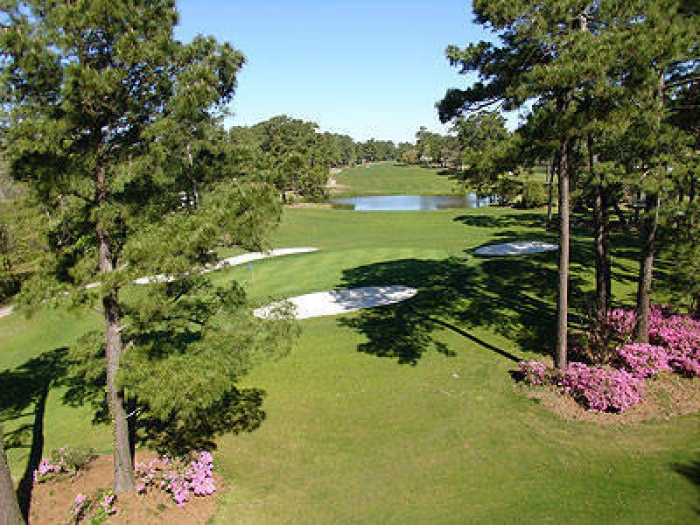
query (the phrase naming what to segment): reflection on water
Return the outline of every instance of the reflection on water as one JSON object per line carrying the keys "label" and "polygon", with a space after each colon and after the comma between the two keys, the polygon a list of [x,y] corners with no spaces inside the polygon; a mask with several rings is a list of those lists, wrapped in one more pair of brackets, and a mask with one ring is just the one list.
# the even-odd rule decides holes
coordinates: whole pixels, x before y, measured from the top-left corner
{"label": "reflection on water", "polygon": [[490,197],[478,196],[472,193],[460,195],[400,195],[378,196],[367,196],[332,199],[331,201],[335,208],[359,211],[406,211],[437,210],[455,208],[477,208],[489,205],[491,201]]}

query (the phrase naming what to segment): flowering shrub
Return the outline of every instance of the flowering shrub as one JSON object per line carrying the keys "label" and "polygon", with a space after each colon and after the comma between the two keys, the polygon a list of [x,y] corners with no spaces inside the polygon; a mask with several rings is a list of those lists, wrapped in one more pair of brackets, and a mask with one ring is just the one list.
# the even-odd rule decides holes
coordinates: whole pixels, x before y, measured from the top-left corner
{"label": "flowering shrub", "polygon": [[641,378],[651,377],[662,371],[672,370],[669,364],[669,354],[663,347],[649,344],[637,343],[633,343],[624,346],[618,349],[618,353],[627,369],[636,377]]}
{"label": "flowering shrub", "polygon": [[600,367],[590,367],[582,363],[572,361],[562,373],[559,382],[564,392],[572,395],[578,400],[584,403],[590,410],[599,411],[612,411],[623,412],[628,408],[643,402],[643,380],[624,370]]}
{"label": "flowering shrub", "polygon": [[700,376],[700,321],[687,316],[674,314],[669,307],[654,305],[650,311],[649,324],[649,344],[632,343],[632,339],[636,325],[635,312],[617,308],[611,311],[603,322],[599,323],[578,349],[581,354],[597,363],[605,363],[615,366],[623,366],[627,370],[604,366],[591,366],[578,362],[571,362],[563,372],[556,374],[549,371],[545,365],[536,361],[521,361],[519,367],[526,383],[536,385],[555,383],[562,388],[562,392],[571,395],[591,410],[621,412],[643,401],[644,379],[655,375],[662,371],[671,370],[690,376]]}
{"label": "flowering shrub", "polygon": [[91,449],[70,449],[66,447],[51,451],[49,458],[44,458],[41,462],[38,468],[34,473],[34,481],[40,483],[44,482],[60,474],[64,473],[72,475],[86,467],[89,462],[96,458],[95,450]]}
{"label": "flowering shrub", "polygon": [[146,464],[137,462],[136,469],[138,483],[136,488],[139,493],[143,493],[149,488],[159,489],[170,493],[179,507],[184,507],[185,502],[189,501],[191,491],[197,496],[205,496],[213,494],[216,490],[213,475],[213,457],[209,452],[203,451],[194,455],[189,463],[166,457],[159,457]]}
{"label": "flowering shrub", "polygon": [[636,324],[635,313],[621,308],[610,310],[605,318],[600,320],[594,312],[589,313],[587,330],[572,341],[571,350],[571,355],[582,361],[603,365],[615,365],[619,363],[618,347],[625,345],[632,342],[634,329]]}
{"label": "flowering shrub", "polygon": [[526,384],[535,385],[543,385],[549,382],[549,378],[547,373],[548,368],[545,364],[532,360],[530,361],[521,361],[519,364],[520,371],[523,375],[523,379]]}
{"label": "flowering shrub", "polygon": [[94,525],[98,525],[110,516],[116,513],[114,506],[115,495],[112,490],[101,489],[87,495],[79,493],[76,497],[70,511],[70,522],[76,524],[85,522]]}
{"label": "flowering shrub", "polygon": [[628,310],[621,308],[617,308],[608,312],[606,321],[603,323],[616,333],[618,338],[624,342],[628,342],[632,339],[636,325],[636,316],[634,311]]}
{"label": "flowering shrub", "polygon": [[680,373],[690,376],[700,376],[700,321],[687,316],[673,315],[666,309],[658,307],[652,309],[650,317],[649,337],[651,341],[666,348],[668,353],[671,367]]}

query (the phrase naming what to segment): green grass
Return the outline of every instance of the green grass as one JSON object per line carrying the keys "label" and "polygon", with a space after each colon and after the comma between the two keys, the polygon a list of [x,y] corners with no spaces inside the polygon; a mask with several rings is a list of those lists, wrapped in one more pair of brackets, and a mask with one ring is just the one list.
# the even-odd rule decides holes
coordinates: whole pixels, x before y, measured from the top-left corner
{"label": "green grass", "polygon": [[[320,252],[270,259],[212,274],[217,282],[240,279],[256,302],[337,287],[395,283],[416,286],[421,292],[408,303],[343,316],[306,320],[296,349],[290,356],[258,367],[243,383],[266,390],[264,405],[267,416],[259,429],[249,434],[223,436],[214,458],[225,481],[214,522],[224,524],[325,523],[396,523],[547,522],[686,523],[698,520],[698,478],[700,474],[700,415],[635,425],[611,426],[567,422],[521,395],[508,373],[517,367],[514,359],[537,357],[549,351],[556,290],[556,252],[509,259],[479,258],[471,250],[485,243],[527,239],[553,240],[543,231],[544,215],[539,212],[484,208],[476,210],[365,213],[311,209],[287,209],[273,243],[274,247],[317,246]],[[0,320],[0,368],[15,370],[28,358],[69,343],[100,320],[93,313],[77,317],[45,311],[29,322],[16,315]],[[46,414],[46,449],[64,444],[86,444],[109,451],[109,429],[91,426],[88,410],[62,406],[58,392],[52,392]],[[592,286],[590,238],[583,231],[574,231],[572,297],[576,307]],[[615,294],[618,301],[632,303],[634,266],[627,241],[616,236]],[[11,451],[13,470],[22,469],[22,451]]]}
{"label": "green grass", "polygon": [[462,192],[458,184],[447,176],[439,174],[439,170],[424,168],[416,166],[396,166],[391,163],[385,162],[371,165],[366,167],[362,166],[345,169],[335,177],[339,185],[348,186],[342,189],[342,195],[379,195],[402,194],[449,194]]}

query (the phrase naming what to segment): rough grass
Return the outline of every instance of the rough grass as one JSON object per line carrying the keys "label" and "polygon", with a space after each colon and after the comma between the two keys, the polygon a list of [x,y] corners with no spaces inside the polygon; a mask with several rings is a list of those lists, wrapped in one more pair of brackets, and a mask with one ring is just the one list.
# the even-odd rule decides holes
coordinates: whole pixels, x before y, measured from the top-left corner
{"label": "rough grass", "polygon": [[[274,247],[317,246],[321,252],[266,260],[211,275],[220,282],[239,278],[256,302],[338,287],[374,284],[404,284],[419,287],[419,296],[405,303],[338,317],[302,321],[303,333],[295,351],[286,358],[258,367],[243,383],[265,389],[266,420],[255,433],[222,437],[215,460],[227,483],[219,502],[215,523],[369,523],[568,522],[680,523],[698,521],[700,464],[700,416],[628,426],[604,426],[563,420],[518,392],[509,376],[519,358],[534,358],[548,351],[553,323],[557,253],[548,253],[510,259],[492,259],[473,256],[470,250],[487,243],[529,239],[552,241],[543,230],[543,213],[489,208],[465,211],[361,213],[330,210],[286,210]],[[65,314],[44,313],[28,323],[16,315],[0,320],[0,369],[14,370],[31,356],[69,343],[87,328],[100,322],[92,313],[76,320]],[[109,429],[91,426],[89,411],[62,406],[57,392],[52,392],[46,414],[46,449],[68,443],[110,449]],[[591,287],[590,241],[583,231],[574,231],[572,297],[576,305]],[[632,302],[633,253],[624,239],[616,238],[615,290],[618,301]],[[13,469],[21,471],[24,451],[11,451]]]}

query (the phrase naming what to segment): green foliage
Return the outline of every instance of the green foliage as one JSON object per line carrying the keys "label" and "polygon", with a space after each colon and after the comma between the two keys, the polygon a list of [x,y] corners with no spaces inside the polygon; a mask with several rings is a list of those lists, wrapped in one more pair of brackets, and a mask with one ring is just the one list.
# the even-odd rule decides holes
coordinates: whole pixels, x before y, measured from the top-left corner
{"label": "green foliage", "polygon": [[548,194],[544,185],[538,182],[532,181],[525,181],[522,186],[522,190],[520,204],[523,208],[528,209],[539,207],[548,203]]}
{"label": "green foliage", "polygon": [[112,515],[116,513],[114,506],[116,496],[112,490],[106,489],[98,489],[86,495],[81,493],[76,496],[68,517],[71,524],[76,524],[86,523],[89,525],[100,525]]}
{"label": "green foliage", "polygon": [[36,481],[43,482],[63,474],[73,476],[80,471],[85,469],[91,462],[97,458],[96,450],[89,448],[83,448],[61,447],[50,452],[48,458],[44,459],[35,475]]}
{"label": "green foliage", "polygon": [[[318,245],[320,252],[256,262],[254,283],[247,268],[237,267],[208,275],[221,288],[234,279],[243,283],[255,302],[347,286],[348,282],[401,276],[401,283],[416,283],[428,300],[411,305],[413,313],[397,305],[344,317],[375,321],[371,339],[359,328],[339,324],[340,316],[305,320],[302,334],[291,357],[254,368],[236,387],[264,389],[265,420],[253,434],[220,436],[215,461],[224,481],[214,523],[229,523],[242,520],[282,523],[292,520],[319,523],[357,521],[359,507],[366,522],[509,521],[515,507],[524,521],[537,522],[553,517],[561,521],[694,521],[698,497],[684,472],[691,472],[700,451],[697,414],[633,425],[607,425],[565,420],[514,390],[509,372],[518,366],[492,349],[507,351],[518,357],[537,358],[546,348],[532,343],[535,334],[551,325],[556,265],[555,252],[514,260],[474,258],[468,254],[481,245],[514,240],[526,240],[543,235],[545,212],[489,207],[477,210],[365,213],[318,209],[287,209],[273,238],[275,247]],[[69,342],[75,334],[99,327],[99,317],[86,327],[87,311],[75,318],[57,311],[41,311],[30,324],[21,315],[0,319],[0,368],[17,367],[31,354]],[[111,439],[103,427],[90,427],[87,410],[61,405],[59,390],[52,392],[46,414],[45,439],[48,450],[70,441],[110,451]],[[591,288],[587,230],[575,229],[575,290]],[[629,249],[615,257],[615,299],[629,305],[633,288],[625,276],[637,266]],[[443,344],[450,356],[426,349],[416,366],[399,365],[395,359],[357,351],[361,348],[392,353],[417,351],[422,343],[434,347],[432,340]],[[407,169],[444,181],[432,171],[383,164],[357,169],[359,176],[382,167],[387,178],[391,169],[401,181]],[[573,509],[561,501],[561,485],[588,504]],[[618,231],[613,238],[617,246],[633,246],[634,239]],[[21,450],[11,452],[13,472],[23,471]],[[447,321],[471,337],[435,323],[428,318]],[[261,494],[262,505],[251,505],[247,494]],[[413,503],[407,506],[398,494],[410,494]],[[435,499],[435,490],[451,496]]]}
{"label": "green foliage", "polygon": [[363,143],[358,144],[358,149],[360,157],[364,160],[370,162],[377,162],[391,160],[396,157],[396,145],[391,141],[386,141],[371,139]]}
{"label": "green foliage", "polygon": [[46,224],[36,212],[36,210],[26,198],[18,196],[14,201],[0,204],[0,303],[12,297],[19,291],[21,283],[36,270],[46,246],[43,236],[46,232]]}
{"label": "green foliage", "polygon": [[[220,432],[248,416],[234,412],[254,402],[256,397],[242,393],[234,385],[261,357],[289,347],[295,336],[288,317],[267,325],[254,320],[240,286],[215,287],[197,271],[215,258],[214,248],[260,249],[280,218],[280,205],[273,187],[252,176],[230,181],[218,168],[226,165],[231,151],[219,119],[235,92],[236,75],[245,60],[240,52],[203,35],[184,45],[172,36],[177,14],[172,0],[135,3],[99,1],[60,3],[6,2],[7,24],[0,35],[4,86],[1,99],[8,116],[3,145],[13,178],[24,180],[46,221],[47,257],[22,292],[23,303],[88,305],[102,310],[107,327],[120,333],[120,341],[93,332],[71,350],[70,399],[76,403],[92,400],[98,408],[97,418],[104,416],[104,386],[110,393],[119,386],[131,411],[176,427],[207,426],[196,418],[204,410],[230,411],[212,431]],[[134,278],[159,274],[171,275],[175,281],[151,285],[146,292],[129,289]],[[106,383],[104,354],[121,359],[117,385]]]}

